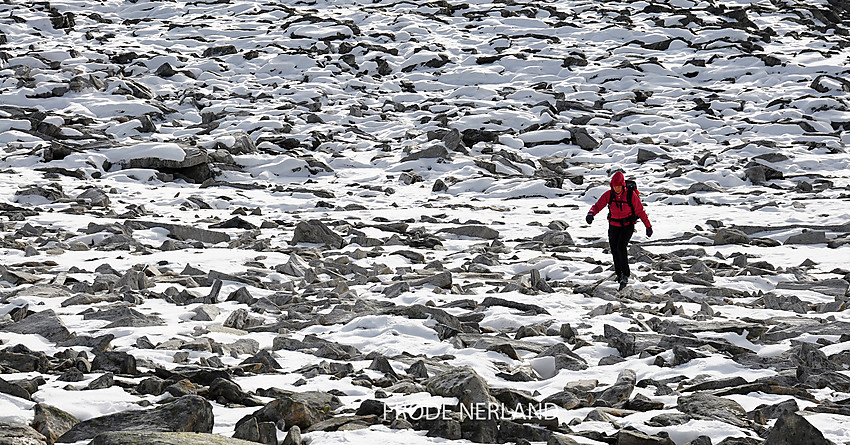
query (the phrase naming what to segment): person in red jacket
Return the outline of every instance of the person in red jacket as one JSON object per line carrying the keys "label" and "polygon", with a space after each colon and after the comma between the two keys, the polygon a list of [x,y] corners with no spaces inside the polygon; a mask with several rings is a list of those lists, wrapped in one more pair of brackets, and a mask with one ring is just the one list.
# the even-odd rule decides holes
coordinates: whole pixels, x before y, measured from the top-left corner
{"label": "person in red jacket", "polygon": [[627,250],[627,246],[634,232],[636,220],[640,219],[646,227],[646,237],[652,237],[653,229],[640,200],[637,192],[627,188],[624,175],[621,171],[617,171],[610,180],[611,189],[605,192],[591,208],[586,217],[586,223],[591,224],[595,215],[607,206],[609,210],[608,218],[609,224],[609,245],[613,258],[616,279],[620,284],[620,291],[627,285],[630,275],[630,271]]}

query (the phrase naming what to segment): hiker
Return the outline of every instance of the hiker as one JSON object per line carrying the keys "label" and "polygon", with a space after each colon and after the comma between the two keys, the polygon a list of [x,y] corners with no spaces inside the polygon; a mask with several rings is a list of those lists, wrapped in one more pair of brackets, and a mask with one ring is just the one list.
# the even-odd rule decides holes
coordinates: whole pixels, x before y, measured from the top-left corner
{"label": "hiker", "polygon": [[628,243],[634,233],[636,220],[640,219],[646,227],[646,237],[651,237],[653,233],[651,224],[645,212],[633,182],[627,187],[627,182],[624,175],[621,171],[617,171],[610,181],[611,189],[605,192],[591,208],[586,217],[586,223],[591,224],[594,218],[606,205],[609,210],[608,218],[609,224],[609,245],[613,258],[616,280],[620,283],[619,290],[624,289],[629,282],[630,272],[627,250]]}

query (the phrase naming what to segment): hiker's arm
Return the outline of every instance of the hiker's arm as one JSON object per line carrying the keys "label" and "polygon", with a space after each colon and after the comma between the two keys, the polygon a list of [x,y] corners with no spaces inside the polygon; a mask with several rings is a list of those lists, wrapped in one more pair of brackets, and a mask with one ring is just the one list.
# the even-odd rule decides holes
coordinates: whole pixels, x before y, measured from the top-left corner
{"label": "hiker's arm", "polygon": [[609,196],[611,192],[610,190],[607,190],[591,208],[588,213],[592,215],[597,215],[600,211],[606,207],[610,199]]}
{"label": "hiker's arm", "polygon": [[640,199],[637,193],[633,193],[632,196],[632,201],[635,213],[640,219],[647,228],[651,228],[651,224]]}

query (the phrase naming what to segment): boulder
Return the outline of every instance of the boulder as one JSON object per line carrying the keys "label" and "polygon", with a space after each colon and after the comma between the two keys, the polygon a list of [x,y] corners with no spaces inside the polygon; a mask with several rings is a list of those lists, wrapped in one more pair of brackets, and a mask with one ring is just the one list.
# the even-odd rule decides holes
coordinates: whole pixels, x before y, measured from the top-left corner
{"label": "boulder", "polygon": [[49,444],[55,443],[58,438],[69,430],[80,421],[77,418],[70,414],[58,408],[41,403],[39,403],[34,406],[35,414],[34,419],[31,426],[44,436]]}
{"label": "boulder", "polygon": [[257,445],[257,442],[253,442],[214,434],[187,432],[148,432],[118,431],[99,434],[88,445]]}
{"label": "boulder", "polygon": [[122,431],[128,431],[146,434],[153,432],[178,432],[211,433],[214,421],[212,407],[204,398],[194,395],[188,395],[180,398],[172,402],[149,410],[127,411],[94,418],[78,423],[57,439],[57,443],[68,443],[92,439],[103,433]]}
{"label": "boulder", "polygon": [[766,439],[765,444],[772,445],[794,445],[798,444],[817,445],[833,445],[833,442],[825,439],[821,431],[816,428],[802,416],[793,412],[785,414],[778,418],[774,425],[770,430]]}
{"label": "boulder", "polygon": [[713,395],[702,393],[680,396],[677,401],[677,406],[678,410],[695,418],[707,420],[716,420],[727,423],[739,427],[744,428],[748,427],[747,414],[745,409],[739,404],[733,400]]}
{"label": "boulder", "polygon": [[452,397],[456,397],[462,404],[468,408],[475,406],[489,406],[493,401],[486,381],[481,377],[470,367],[460,367],[430,378],[423,383],[430,394],[437,396]]}
{"label": "boulder", "polygon": [[0,445],[47,445],[48,443],[45,437],[33,428],[27,425],[13,424],[4,422],[0,422]]}
{"label": "boulder", "polygon": [[23,334],[38,334],[50,341],[55,343],[65,341],[71,338],[73,335],[67,328],[52,309],[38,312],[27,317],[22,320],[4,327],[0,328],[1,331]]}
{"label": "boulder", "polygon": [[306,243],[322,244],[331,248],[341,248],[345,245],[345,241],[341,236],[334,232],[326,225],[322,221],[316,220],[299,222],[295,229],[293,238],[291,244]]}

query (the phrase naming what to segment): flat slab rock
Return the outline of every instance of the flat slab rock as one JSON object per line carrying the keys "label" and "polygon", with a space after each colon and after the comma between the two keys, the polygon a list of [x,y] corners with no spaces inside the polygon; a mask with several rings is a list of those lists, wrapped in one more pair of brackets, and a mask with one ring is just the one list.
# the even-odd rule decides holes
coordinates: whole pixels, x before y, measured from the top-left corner
{"label": "flat slab rock", "polygon": [[214,434],[200,433],[176,432],[145,432],[120,431],[101,434],[94,438],[89,445],[253,445],[257,443]]}

